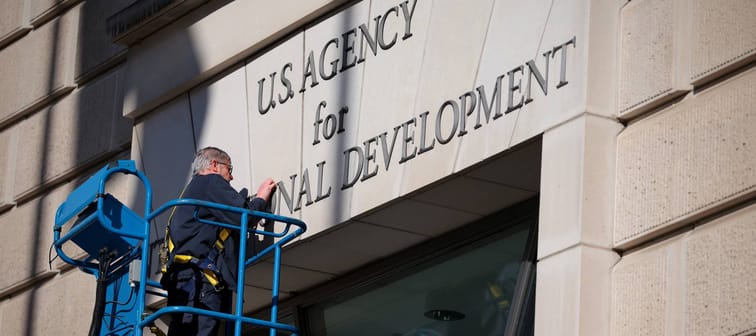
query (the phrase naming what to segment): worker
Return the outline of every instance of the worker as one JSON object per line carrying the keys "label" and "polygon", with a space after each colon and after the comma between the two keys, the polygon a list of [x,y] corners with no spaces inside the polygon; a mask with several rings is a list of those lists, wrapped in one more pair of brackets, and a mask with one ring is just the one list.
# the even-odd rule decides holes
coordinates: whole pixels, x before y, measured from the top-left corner
{"label": "worker", "polygon": [[[198,209],[196,217],[206,220],[237,225],[241,223],[241,215],[221,210],[190,206],[180,206],[175,208],[169,228],[169,235],[173,245],[170,264],[161,281],[168,293],[168,306],[187,306],[221,312],[230,312],[231,300],[231,291],[236,289],[239,231],[230,232],[216,225],[199,223],[195,217],[195,208]],[[269,177],[261,183],[254,198],[248,199],[245,188],[240,194],[231,185],[233,166],[230,156],[223,150],[213,147],[206,147],[196,152],[192,165],[193,177],[182,193],[182,198],[202,200],[230,206],[262,211],[265,207],[275,189],[275,183]],[[185,313],[172,315],[168,336],[187,335],[218,335],[220,320],[205,316]],[[251,217],[249,221],[252,227],[259,219]]]}

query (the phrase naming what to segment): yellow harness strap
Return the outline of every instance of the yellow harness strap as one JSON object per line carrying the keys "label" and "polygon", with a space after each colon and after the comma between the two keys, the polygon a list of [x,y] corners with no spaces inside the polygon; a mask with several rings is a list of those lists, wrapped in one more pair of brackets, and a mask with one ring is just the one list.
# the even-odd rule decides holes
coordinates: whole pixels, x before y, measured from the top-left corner
{"label": "yellow harness strap", "polygon": [[[230,233],[229,229],[223,228],[219,233],[218,240],[215,241],[215,247],[219,253],[223,250],[224,246],[223,242],[229,237]],[[220,284],[220,280],[216,273],[210,270],[202,269],[204,275],[208,281],[212,286],[216,286]],[[174,256],[174,262],[184,264],[192,262],[194,257],[190,255],[178,254]],[[169,247],[172,252],[173,244],[169,237]]]}
{"label": "yellow harness strap", "polygon": [[[205,277],[212,286],[217,286],[220,284],[220,280],[215,273],[211,271],[206,269],[201,269]],[[193,257],[189,255],[176,255],[174,258],[174,262],[182,264],[190,263]]]}

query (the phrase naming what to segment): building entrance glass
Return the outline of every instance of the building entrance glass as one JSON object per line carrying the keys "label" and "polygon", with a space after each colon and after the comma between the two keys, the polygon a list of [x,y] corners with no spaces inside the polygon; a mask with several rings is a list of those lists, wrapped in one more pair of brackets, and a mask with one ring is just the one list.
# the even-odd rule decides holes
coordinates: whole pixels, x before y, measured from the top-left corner
{"label": "building entrance glass", "polygon": [[457,250],[427,261],[405,273],[388,280],[378,280],[354,294],[331,298],[309,307],[305,311],[310,336],[451,336],[524,335],[532,334],[535,269],[533,262],[535,253],[534,233],[535,224],[528,220],[479,241],[474,241]]}

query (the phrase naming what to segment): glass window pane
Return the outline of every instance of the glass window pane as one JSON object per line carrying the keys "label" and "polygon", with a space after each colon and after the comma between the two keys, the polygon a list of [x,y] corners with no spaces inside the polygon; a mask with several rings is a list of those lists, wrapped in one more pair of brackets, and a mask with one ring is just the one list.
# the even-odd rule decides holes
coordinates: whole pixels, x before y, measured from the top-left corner
{"label": "glass window pane", "polygon": [[438,262],[412,274],[359,295],[347,298],[335,298],[308,308],[306,312],[311,336],[437,336],[502,335],[505,329],[526,246],[530,226],[522,225],[503,238],[443,261]]}

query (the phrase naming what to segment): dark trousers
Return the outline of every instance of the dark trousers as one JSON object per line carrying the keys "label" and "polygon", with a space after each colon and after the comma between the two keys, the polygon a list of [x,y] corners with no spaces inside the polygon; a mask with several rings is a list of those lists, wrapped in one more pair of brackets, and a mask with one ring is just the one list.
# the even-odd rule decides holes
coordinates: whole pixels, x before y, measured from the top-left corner
{"label": "dark trousers", "polygon": [[[217,291],[207,280],[199,269],[192,267],[186,267],[182,269],[172,270],[165,276],[169,277],[165,283],[165,287],[168,292],[168,306],[187,306],[220,312],[230,312],[231,292],[227,289]],[[173,314],[169,329],[168,336],[217,336],[222,321],[208,316],[185,313],[186,314]]]}

